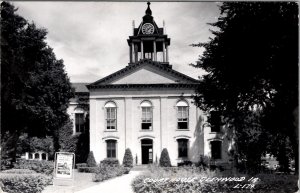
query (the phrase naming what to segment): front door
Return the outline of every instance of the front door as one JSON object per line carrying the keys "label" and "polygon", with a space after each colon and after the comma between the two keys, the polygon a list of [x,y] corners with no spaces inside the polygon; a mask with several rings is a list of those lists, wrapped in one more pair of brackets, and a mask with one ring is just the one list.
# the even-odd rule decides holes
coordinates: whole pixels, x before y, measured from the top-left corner
{"label": "front door", "polygon": [[143,139],[142,141],[141,139],[141,143],[142,157],[142,164],[146,164],[153,163],[153,143],[151,139]]}

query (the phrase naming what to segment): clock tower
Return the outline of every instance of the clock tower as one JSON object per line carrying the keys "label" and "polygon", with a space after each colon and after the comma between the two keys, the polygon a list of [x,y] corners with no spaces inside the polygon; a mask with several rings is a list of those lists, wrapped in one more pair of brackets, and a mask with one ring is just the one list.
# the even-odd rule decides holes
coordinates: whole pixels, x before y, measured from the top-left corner
{"label": "clock tower", "polygon": [[145,17],[144,15],[142,21],[138,28],[135,28],[133,23],[133,35],[128,37],[127,41],[129,46],[129,53],[130,59],[129,64],[135,63],[142,59],[151,59],[152,61],[156,61],[168,64],[168,47],[170,44],[170,39],[165,33],[165,28],[159,28],[153,19],[152,12],[150,8],[150,2],[147,2],[148,6],[145,12]]}

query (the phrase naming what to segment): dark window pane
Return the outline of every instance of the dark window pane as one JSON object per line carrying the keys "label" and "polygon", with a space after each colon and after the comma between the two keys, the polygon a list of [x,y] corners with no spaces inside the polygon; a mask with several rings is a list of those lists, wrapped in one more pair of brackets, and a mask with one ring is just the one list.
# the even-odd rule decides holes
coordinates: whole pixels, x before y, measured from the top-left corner
{"label": "dark window pane", "polygon": [[178,129],[187,129],[188,127],[187,126],[187,122],[178,122]]}
{"label": "dark window pane", "polygon": [[219,141],[212,141],[211,144],[211,153],[212,159],[221,159],[221,143],[223,142]]}
{"label": "dark window pane", "polygon": [[142,123],[142,129],[145,129],[150,130],[151,128],[152,123]]}
{"label": "dark window pane", "polygon": [[29,159],[33,159],[33,156],[30,152],[29,155]]}
{"label": "dark window pane", "polygon": [[76,113],[75,116],[75,124],[76,132],[84,132],[84,114],[82,113]]}
{"label": "dark window pane", "polygon": [[108,140],[106,141],[107,143],[107,157],[110,158],[116,158],[116,141],[114,140]]}
{"label": "dark window pane", "polygon": [[178,139],[178,157],[188,157],[188,140],[186,139]]}

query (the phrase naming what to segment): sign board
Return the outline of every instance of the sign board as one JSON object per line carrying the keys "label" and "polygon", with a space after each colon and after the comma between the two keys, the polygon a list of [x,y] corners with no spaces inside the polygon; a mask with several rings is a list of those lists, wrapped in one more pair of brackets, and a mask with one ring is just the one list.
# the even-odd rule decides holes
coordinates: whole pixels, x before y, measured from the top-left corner
{"label": "sign board", "polygon": [[54,176],[55,178],[66,179],[72,179],[74,178],[74,174],[73,169],[74,169],[75,157],[74,153],[62,152],[59,152],[55,153],[55,165],[54,172],[55,172]]}

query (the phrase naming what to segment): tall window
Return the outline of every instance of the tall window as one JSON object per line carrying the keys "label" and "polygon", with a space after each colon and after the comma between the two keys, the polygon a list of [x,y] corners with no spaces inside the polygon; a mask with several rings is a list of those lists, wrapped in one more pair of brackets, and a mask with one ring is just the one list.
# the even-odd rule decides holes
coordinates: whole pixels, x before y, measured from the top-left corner
{"label": "tall window", "polygon": [[79,132],[84,132],[84,113],[75,113],[75,125],[76,133]]}
{"label": "tall window", "polygon": [[116,158],[116,140],[108,140],[106,141],[107,145],[107,158]]}
{"label": "tall window", "polygon": [[179,139],[177,140],[178,142],[178,157],[181,158],[187,158],[188,156],[188,139]]}
{"label": "tall window", "polygon": [[152,128],[152,105],[150,101],[144,101],[141,103],[142,113],[142,119],[141,128],[145,130],[151,130]]}
{"label": "tall window", "polygon": [[106,126],[107,130],[116,130],[117,128],[117,108],[115,103],[113,102],[109,102],[105,104],[106,112]]}
{"label": "tall window", "polygon": [[221,141],[211,141],[211,155],[212,159],[221,159],[221,155],[222,143]]}
{"label": "tall window", "polygon": [[188,106],[187,102],[182,100],[183,101],[179,101],[176,106],[177,106],[177,128],[180,129],[188,129]]}
{"label": "tall window", "polygon": [[220,112],[218,111],[211,111],[210,114],[211,112],[209,123],[210,121],[211,128],[211,132],[220,132],[221,123],[221,119]]}

